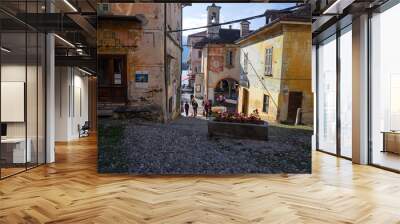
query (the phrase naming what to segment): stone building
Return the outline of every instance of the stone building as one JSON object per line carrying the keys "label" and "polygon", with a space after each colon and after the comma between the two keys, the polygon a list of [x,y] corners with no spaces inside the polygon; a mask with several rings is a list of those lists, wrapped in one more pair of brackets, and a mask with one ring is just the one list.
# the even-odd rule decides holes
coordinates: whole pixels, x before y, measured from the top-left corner
{"label": "stone building", "polygon": [[182,4],[178,3],[159,4],[149,3],[110,3],[99,4],[98,29],[97,33],[98,47],[98,111],[100,116],[115,114],[119,112],[135,116],[143,116],[149,119],[161,121],[166,121],[176,118],[180,113],[180,96],[181,62],[182,53],[181,32],[167,32],[173,30],[178,30],[182,28]]}
{"label": "stone building", "polygon": [[[231,26],[227,29],[217,25],[215,26],[208,27],[204,37],[194,44],[193,48],[200,50],[202,58],[200,75],[197,75],[195,79],[195,95],[211,100],[216,103],[218,97],[222,95],[226,98],[226,102],[230,103],[232,109],[236,111],[237,97],[237,88],[240,76],[240,70],[239,59],[240,51],[239,46],[234,43],[238,38],[239,40],[241,34],[244,35],[250,32],[249,29],[248,22],[241,22],[241,30],[232,28]],[[207,25],[219,24],[220,10],[222,8],[213,4],[207,7],[207,11],[208,15],[207,20]]]}
{"label": "stone building", "polygon": [[311,20],[309,16],[309,9],[305,8],[294,12],[279,12],[283,14],[276,16],[267,18],[267,24],[259,29],[239,39],[235,42],[240,46],[240,82],[239,93],[238,112],[249,114],[257,108],[262,118],[269,121],[294,123],[296,118],[298,108],[301,108],[302,123],[309,124],[313,124],[313,99],[311,77]]}
{"label": "stone building", "polygon": [[189,35],[187,39],[187,43],[189,47],[189,58],[188,60],[189,70],[188,74],[189,78],[189,86],[193,88],[196,86],[194,85],[196,77],[204,75],[201,71],[202,53],[201,49],[195,48],[194,49],[194,45],[204,38],[207,34],[205,30],[200,32]]}

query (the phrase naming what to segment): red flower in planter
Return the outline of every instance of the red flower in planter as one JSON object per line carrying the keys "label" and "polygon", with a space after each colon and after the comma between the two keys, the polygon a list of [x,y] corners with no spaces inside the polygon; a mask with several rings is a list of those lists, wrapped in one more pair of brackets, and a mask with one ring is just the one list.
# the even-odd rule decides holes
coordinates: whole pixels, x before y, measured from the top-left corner
{"label": "red flower in planter", "polygon": [[262,124],[265,122],[263,121],[262,121],[258,113],[258,110],[254,110],[253,113],[248,116],[247,116],[242,113],[232,112],[228,112],[218,113],[215,119],[214,118],[215,121],[224,122],[228,122],[245,123]]}

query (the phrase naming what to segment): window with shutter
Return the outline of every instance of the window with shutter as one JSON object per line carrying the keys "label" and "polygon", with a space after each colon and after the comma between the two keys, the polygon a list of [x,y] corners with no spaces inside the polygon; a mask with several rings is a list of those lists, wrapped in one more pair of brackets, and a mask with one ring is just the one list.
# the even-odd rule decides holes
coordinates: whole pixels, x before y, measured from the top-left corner
{"label": "window with shutter", "polygon": [[226,54],[226,58],[225,56],[226,62],[226,66],[231,67],[233,66],[233,52],[232,50],[228,50]]}
{"label": "window with shutter", "polygon": [[244,53],[243,69],[243,70],[246,74],[248,71],[248,53]]}
{"label": "window with shutter", "polygon": [[265,75],[272,76],[272,62],[273,48],[268,48],[267,50],[266,48],[265,59]]}

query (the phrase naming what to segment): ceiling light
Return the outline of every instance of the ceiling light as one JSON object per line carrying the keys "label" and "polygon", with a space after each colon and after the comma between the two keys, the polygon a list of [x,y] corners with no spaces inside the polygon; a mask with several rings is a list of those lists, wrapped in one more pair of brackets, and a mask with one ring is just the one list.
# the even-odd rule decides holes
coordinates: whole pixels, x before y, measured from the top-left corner
{"label": "ceiling light", "polygon": [[67,0],[63,0],[65,4],[67,4],[74,12],[78,12],[78,10]]}
{"label": "ceiling light", "polygon": [[6,48],[2,47],[0,48],[2,52],[3,51],[7,53],[10,53],[12,51]]}
{"label": "ceiling light", "polygon": [[337,0],[325,10],[324,11],[322,14],[342,14],[344,9],[353,3],[356,0]]}
{"label": "ceiling light", "polygon": [[75,48],[75,44],[74,46],[73,44],[62,37],[56,34],[53,35],[63,42],[73,48]]}
{"label": "ceiling light", "polygon": [[85,70],[78,67],[78,71],[79,70],[84,73],[90,76],[92,75],[92,74]]}

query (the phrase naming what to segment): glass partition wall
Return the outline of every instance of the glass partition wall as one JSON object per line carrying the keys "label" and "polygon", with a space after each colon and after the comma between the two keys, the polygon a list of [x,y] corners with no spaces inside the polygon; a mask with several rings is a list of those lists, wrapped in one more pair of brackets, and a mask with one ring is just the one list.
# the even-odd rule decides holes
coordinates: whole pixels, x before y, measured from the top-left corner
{"label": "glass partition wall", "polygon": [[370,94],[370,139],[372,143],[370,151],[370,162],[375,165],[398,171],[400,171],[400,102],[399,98],[400,94],[400,66],[398,54],[400,50],[399,40],[400,34],[396,28],[400,19],[400,4],[398,4],[382,12],[374,14],[371,19],[371,63]]}
{"label": "glass partition wall", "polygon": [[[14,5],[6,1],[0,4],[0,48],[1,53],[0,60],[1,102],[0,109],[1,133],[0,156],[0,179],[4,178],[37,166],[41,164],[45,163],[45,40],[45,34],[38,31],[18,19],[25,14],[20,11],[34,13],[44,9],[40,1],[14,1]],[[12,9],[14,6],[17,11],[8,13],[7,9]]]}
{"label": "glass partition wall", "polygon": [[336,138],[337,131],[336,126],[336,97],[337,93],[336,88],[337,77],[336,72],[336,35],[334,35],[319,44],[317,50],[318,70],[318,109],[318,149],[331,153],[336,154]]}
{"label": "glass partition wall", "polygon": [[339,118],[340,116],[340,155],[348,158],[352,158],[352,31],[352,26],[350,25],[345,28],[346,29],[341,30],[340,35],[339,61],[340,77],[339,85],[340,103],[339,109],[340,113]]}
{"label": "glass partition wall", "polygon": [[350,159],[352,156],[352,68],[352,29],[351,24],[317,44],[316,60],[317,62],[317,117],[317,148],[318,150]]}

